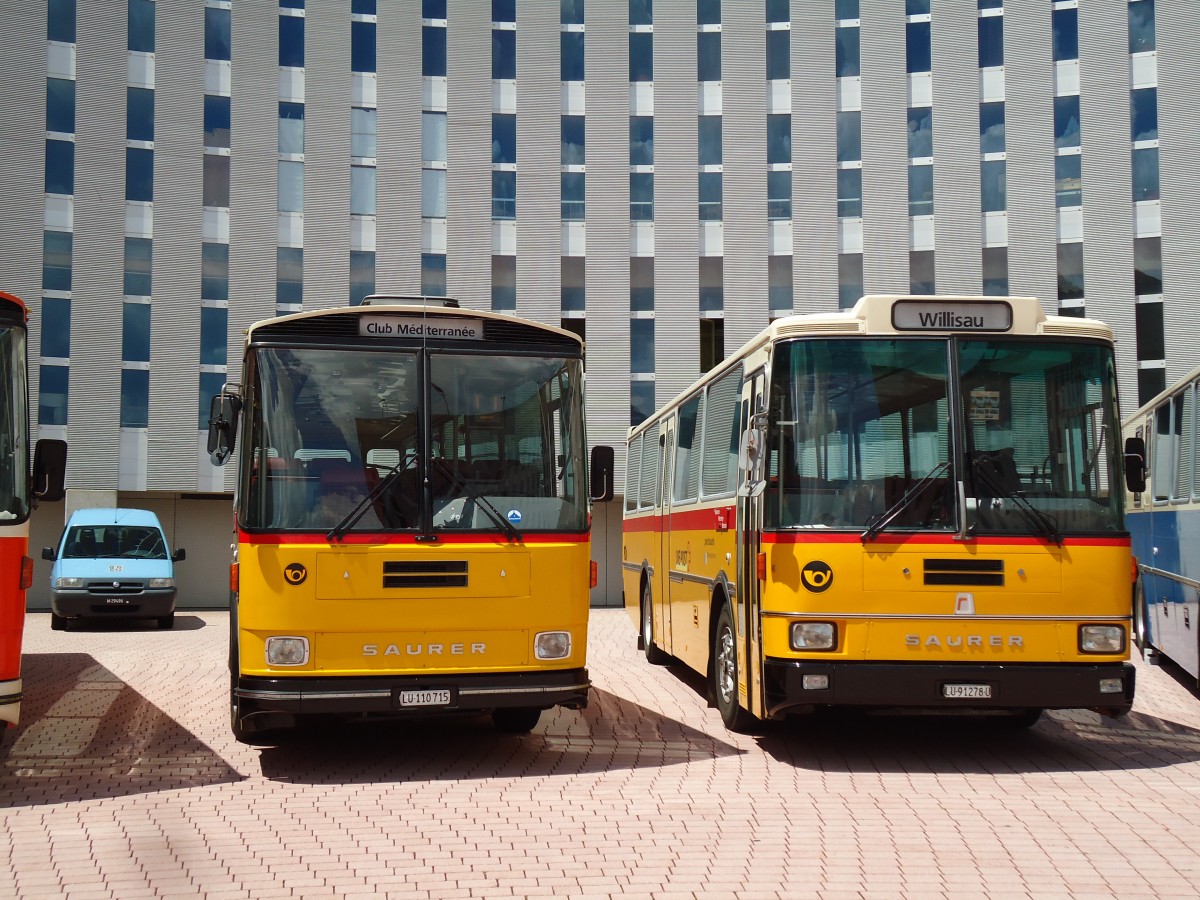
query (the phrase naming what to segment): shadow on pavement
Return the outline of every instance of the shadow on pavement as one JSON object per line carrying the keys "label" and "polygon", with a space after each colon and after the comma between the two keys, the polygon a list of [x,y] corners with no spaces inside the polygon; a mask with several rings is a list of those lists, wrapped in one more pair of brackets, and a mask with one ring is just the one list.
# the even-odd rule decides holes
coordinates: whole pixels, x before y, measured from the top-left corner
{"label": "shadow on pavement", "polygon": [[[100,617],[94,617],[69,621],[68,630],[74,632],[134,632],[158,630],[156,620],[151,618],[125,617],[108,618]],[[173,631],[196,631],[205,628],[207,624],[201,617],[184,613],[175,613]]]}
{"label": "shadow on pavement", "polygon": [[488,716],[415,719],[319,725],[300,730],[276,746],[263,748],[260,759],[264,777],[279,781],[320,784],[427,781],[578,774],[674,765],[696,760],[730,756],[744,752],[733,745],[658,714],[617,695],[593,688],[588,709],[580,711],[558,709],[545,712],[532,734],[516,736],[495,732]]}
{"label": "shadow on pavement", "polygon": [[20,725],[0,734],[0,807],[28,806],[129,795],[240,781],[242,776],[183,727],[86,654],[25,654],[22,675],[25,686]]}

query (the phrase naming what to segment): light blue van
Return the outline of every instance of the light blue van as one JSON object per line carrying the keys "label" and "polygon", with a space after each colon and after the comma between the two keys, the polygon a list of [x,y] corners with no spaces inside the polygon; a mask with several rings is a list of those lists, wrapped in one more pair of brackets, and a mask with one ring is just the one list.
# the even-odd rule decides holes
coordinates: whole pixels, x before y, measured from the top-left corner
{"label": "light blue van", "polygon": [[54,562],[51,573],[51,622],[53,630],[64,630],[70,620],[85,618],[153,618],[161,630],[173,628],[176,591],[173,563],[185,559],[185,551],[181,549],[171,553],[159,521],[151,511],[137,509],[101,508],[77,510],[70,516],[57,548],[43,548],[42,558]]}

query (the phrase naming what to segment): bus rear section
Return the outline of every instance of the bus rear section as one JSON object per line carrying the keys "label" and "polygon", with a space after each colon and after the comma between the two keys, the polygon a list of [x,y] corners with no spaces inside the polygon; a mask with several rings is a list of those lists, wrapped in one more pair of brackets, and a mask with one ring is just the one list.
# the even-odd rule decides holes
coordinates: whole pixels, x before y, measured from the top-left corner
{"label": "bus rear section", "polygon": [[587,620],[594,573],[589,558],[590,499],[584,425],[581,342],[567,332],[496,314],[394,305],[302,314],[258,324],[249,331],[242,393],[227,392],[214,403],[210,445],[217,456],[228,455],[240,420],[237,555],[232,571],[231,720],[236,737],[249,742],[263,741],[311,715],[370,717],[489,712],[500,730],[528,732],[546,708],[586,706],[590,686],[586,666]]}

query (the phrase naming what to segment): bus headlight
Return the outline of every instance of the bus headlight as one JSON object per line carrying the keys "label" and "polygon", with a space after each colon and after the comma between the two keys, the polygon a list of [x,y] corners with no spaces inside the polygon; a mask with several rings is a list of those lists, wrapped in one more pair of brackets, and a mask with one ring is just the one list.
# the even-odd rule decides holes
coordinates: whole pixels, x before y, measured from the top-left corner
{"label": "bus headlight", "polygon": [[148,587],[154,589],[175,588],[175,578],[152,578],[148,580]]}
{"label": "bus headlight", "polygon": [[1081,625],[1079,631],[1079,648],[1081,653],[1102,653],[1107,654],[1124,652],[1125,646],[1125,629],[1118,625]]}
{"label": "bus headlight", "polygon": [[790,625],[790,646],[793,651],[824,651],[836,649],[837,641],[837,628],[834,623],[820,622],[795,622]]}
{"label": "bus headlight", "polygon": [[276,666],[299,666],[307,663],[309,655],[309,643],[307,638],[294,636],[275,636],[267,639],[265,653],[267,665]]}
{"label": "bus headlight", "polygon": [[54,589],[80,589],[84,587],[84,579],[76,577],[61,577],[54,580]]}
{"label": "bus headlight", "polygon": [[571,655],[571,633],[566,631],[536,633],[534,647],[536,658],[542,660],[564,659]]}

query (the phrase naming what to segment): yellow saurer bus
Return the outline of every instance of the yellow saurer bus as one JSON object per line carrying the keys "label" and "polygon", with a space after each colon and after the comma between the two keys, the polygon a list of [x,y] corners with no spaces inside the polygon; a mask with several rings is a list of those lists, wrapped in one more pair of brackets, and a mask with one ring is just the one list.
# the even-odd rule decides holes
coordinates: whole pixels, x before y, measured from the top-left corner
{"label": "yellow saurer bus", "polygon": [[1123,516],[1122,458],[1112,335],[1100,321],[1046,315],[1035,298],[867,296],[850,311],[781,318],[629,434],[623,544],[624,600],[651,663],[677,658],[706,677],[723,721],[733,730],[827,706],[986,713],[1011,724],[1032,725],[1046,708],[1090,708],[1111,716],[1128,712],[1134,697],[1134,671],[1129,664],[1132,562]]}
{"label": "yellow saurer bus", "polygon": [[[376,297],[361,306],[290,315],[258,323],[247,330],[242,386],[228,385],[213,401],[208,451],[221,464],[237,450],[236,547],[231,573],[231,726],[238,741],[265,744],[309,715],[390,716],[452,712],[490,713],[501,731],[527,732],[546,708],[587,706],[590,681],[585,667],[589,593],[596,574],[589,562],[590,497],[584,419],[582,343],[567,331],[508,316],[458,308],[454,301]],[[612,450],[593,449],[594,499],[611,497]]]}

